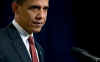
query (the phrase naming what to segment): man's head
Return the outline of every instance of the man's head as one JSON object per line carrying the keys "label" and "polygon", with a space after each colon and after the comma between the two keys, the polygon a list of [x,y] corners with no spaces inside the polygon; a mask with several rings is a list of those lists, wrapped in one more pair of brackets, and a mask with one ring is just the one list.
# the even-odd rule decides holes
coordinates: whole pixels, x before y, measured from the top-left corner
{"label": "man's head", "polygon": [[42,28],[46,21],[47,14],[49,1],[47,0],[15,0],[17,1],[13,2],[12,7],[15,14],[15,19],[18,24],[25,30],[30,34],[33,32],[40,32],[41,28]]}

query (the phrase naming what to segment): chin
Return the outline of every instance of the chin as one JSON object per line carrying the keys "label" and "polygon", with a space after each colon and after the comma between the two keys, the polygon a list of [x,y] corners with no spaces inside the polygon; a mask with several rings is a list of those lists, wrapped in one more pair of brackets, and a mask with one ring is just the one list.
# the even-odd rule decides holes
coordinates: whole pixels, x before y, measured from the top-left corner
{"label": "chin", "polygon": [[41,29],[36,29],[32,30],[32,31],[37,33],[41,31]]}

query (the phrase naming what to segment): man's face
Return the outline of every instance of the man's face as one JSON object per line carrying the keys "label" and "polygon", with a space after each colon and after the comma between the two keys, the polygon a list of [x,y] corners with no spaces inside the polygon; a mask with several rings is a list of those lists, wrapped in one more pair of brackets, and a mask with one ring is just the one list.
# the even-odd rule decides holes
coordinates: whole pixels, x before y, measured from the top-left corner
{"label": "man's face", "polygon": [[46,21],[47,14],[48,8],[48,0],[27,0],[21,5],[16,5],[15,16],[16,22],[20,25],[22,25],[20,26],[30,34],[33,32],[40,32],[41,28],[42,28]]}

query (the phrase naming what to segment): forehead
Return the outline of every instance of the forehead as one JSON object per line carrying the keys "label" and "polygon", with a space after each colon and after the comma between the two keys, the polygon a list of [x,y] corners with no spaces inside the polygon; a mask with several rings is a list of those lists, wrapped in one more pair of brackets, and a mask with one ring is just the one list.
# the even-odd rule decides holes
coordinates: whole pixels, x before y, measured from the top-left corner
{"label": "forehead", "polygon": [[48,2],[50,1],[47,0],[27,0],[23,3],[26,5],[37,5],[44,6],[48,6]]}

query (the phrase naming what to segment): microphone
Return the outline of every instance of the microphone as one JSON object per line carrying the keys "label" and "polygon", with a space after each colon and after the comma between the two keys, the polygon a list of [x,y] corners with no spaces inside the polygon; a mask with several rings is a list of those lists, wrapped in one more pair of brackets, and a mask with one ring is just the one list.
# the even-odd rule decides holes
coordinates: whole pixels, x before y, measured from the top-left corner
{"label": "microphone", "polygon": [[100,58],[97,57],[89,53],[85,50],[80,48],[74,47],[72,47],[72,51],[73,50],[76,52],[81,53],[81,54],[90,58],[94,61],[96,62],[100,62]]}

